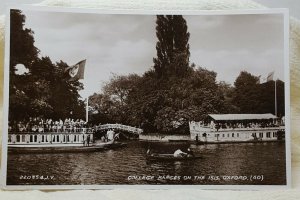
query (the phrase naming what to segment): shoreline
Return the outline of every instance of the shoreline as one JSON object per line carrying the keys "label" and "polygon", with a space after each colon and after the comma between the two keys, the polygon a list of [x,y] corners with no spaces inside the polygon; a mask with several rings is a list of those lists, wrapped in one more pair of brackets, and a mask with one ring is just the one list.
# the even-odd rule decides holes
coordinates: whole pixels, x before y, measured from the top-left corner
{"label": "shoreline", "polygon": [[198,145],[205,144],[223,144],[242,143],[263,143],[267,142],[268,143],[281,142],[285,142],[285,139],[281,140],[274,139],[270,140],[263,140],[265,139],[259,140],[243,140],[237,141],[239,140],[218,141],[203,141],[192,139],[190,135],[172,135],[146,134],[142,134],[144,135],[139,135],[139,139],[137,140],[144,142],[185,142],[194,143]]}

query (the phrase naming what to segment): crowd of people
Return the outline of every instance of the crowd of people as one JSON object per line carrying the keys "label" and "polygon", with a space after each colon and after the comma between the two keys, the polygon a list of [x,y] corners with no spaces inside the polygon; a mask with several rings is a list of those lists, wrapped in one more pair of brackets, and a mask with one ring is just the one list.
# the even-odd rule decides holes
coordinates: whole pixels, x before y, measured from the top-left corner
{"label": "crowd of people", "polygon": [[245,122],[241,123],[219,123],[213,124],[211,128],[216,129],[229,129],[246,128],[259,128],[274,127],[278,126],[278,125],[272,122]]}
{"label": "crowd of people", "polygon": [[57,120],[38,118],[29,118],[29,120],[17,121],[10,121],[8,126],[9,132],[41,132],[39,133],[48,132],[81,132],[83,128],[93,128],[84,121],[85,120],[79,119],[75,120],[70,118],[67,118],[64,120],[61,119]]}
{"label": "crowd of people", "polygon": [[221,129],[234,129],[251,128],[253,129],[258,128],[277,127],[281,126],[279,122],[268,121],[262,122],[221,122],[217,122],[211,121],[211,123],[200,122],[200,126],[203,127],[209,127],[209,128],[217,130],[217,131]]}

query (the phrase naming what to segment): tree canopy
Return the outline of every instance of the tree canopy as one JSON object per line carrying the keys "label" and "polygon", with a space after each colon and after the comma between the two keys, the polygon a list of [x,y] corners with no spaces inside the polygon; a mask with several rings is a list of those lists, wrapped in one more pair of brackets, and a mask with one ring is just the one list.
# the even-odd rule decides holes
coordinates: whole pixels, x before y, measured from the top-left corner
{"label": "tree canopy", "polygon": [[[193,120],[197,121],[205,119],[207,114],[228,113],[275,113],[274,95],[275,91],[275,81],[270,81],[263,84],[259,84],[259,78],[243,70],[235,81],[233,86],[224,82],[217,82],[217,73],[190,62],[189,37],[187,21],[180,15],[157,15],[156,30],[157,42],[156,46],[157,54],[153,61],[153,65],[142,75],[133,74],[123,75],[114,74],[109,81],[105,84],[100,93],[96,93],[89,97],[89,103],[92,108],[91,122],[96,124],[103,123],[120,123],[142,128],[146,132],[153,132],[179,134],[188,134],[188,122]],[[21,120],[31,117],[40,117],[56,119],[73,118],[84,118],[85,113],[84,104],[78,92],[83,89],[83,85],[77,81],[70,82],[66,81],[64,71],[69,65],[62,61],[53,63],[49,57],[41,57],[40,51],[34,44],[34,32],[30,29],[24,28],[25,16],[18,10],[11,10],[11,42],[9,101],[9,120]],[[276,86],[278,109],[278,116],[284,116],[284,83],[277,79]],[[25,66],[25,72],[20,73],[17,68],[20,64]]]}
{"label": "tree canopy", "polygon": [[154,67],[156,74],[159,78],[165,78],[169,76],[183,76],[187,73],[189,66],[189,58],[190,54],[189,49],[189,43],[188,43],[190,35],[187,29],[187,25],[185,19],[180,15],[158,15],[156,22],[156,35],[158,39],[156,46],[157,54],[157,58],[153,59],[154,63]]}
{"label": "tree canopy", "polygon": [[[9,104],[9,120],[22,120],[31,117],[40,117],[58,119],[63,119],[67,117],[78,118],[84,118],[84,103],[80,99],[79,90],[83,89],[83,85],[77,81],[73,82],[67,82],[64,78],[64,69],[69,66],[61,60],[59,63],[53,63],[49,57],[40,57],[39,50],[34,44],[34,32],[30,29],[24,28],[26,17],[18,10],[11,10],[10,55],[10,82],[9,89],[10,93]],[[19,65],[23,65],[28,71],[28,72],[19,73],[17,67]]]}
{"label": "tree canopy", "polygon": [[[259,82],[259,78],[247,72],[242,71],[235,81],[234,86],[233,100],[232,104],[239,108],[239,113],[271,113],[275,114],[275,81],[269,81],[265,83],[261,84]],[[284,105],[284,83],[278,79],[276,82],[276,95],[278,111],[277,116],[285,116]]]}
{"label": "tree canopy", "polygon": [[[179,134],[188,134],[188,121],[194,120],[198,121],[206,118],[207,114],[215,113],[274,113],[274,81],[263,84],[258,83],[259,78],[247,72],[242,72],[237,78],[233,86],[224,82],[216,82],[217,73],[195,65],[189,62],[189,39],[190,35],[186,21],[181,15],[158,15],[156,22],[156,35],[158,40],[156,46],[157,54],[153,61],[155,65],[141,76],[135,74],[131,74],[127,76],[114,75],[111,79],[103,88],[101,94],[95,94],[90,97],[91,106],[95,108],[98,112],[93,117],[95,123],[120,123],[143,128],[145,132],[153,132]],[[284,115],[284,98],[283,91],[284,85],[282,81],[277,81],[278,87],[278,106],[280,115]]]}

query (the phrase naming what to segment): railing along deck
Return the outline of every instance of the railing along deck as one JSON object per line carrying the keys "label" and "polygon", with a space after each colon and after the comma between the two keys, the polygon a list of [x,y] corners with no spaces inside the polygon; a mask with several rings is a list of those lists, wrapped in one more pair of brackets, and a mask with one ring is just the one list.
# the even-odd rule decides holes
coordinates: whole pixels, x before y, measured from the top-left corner
{"label": "railing along deck", "polygon": [[73,127],[75,128],[53,128],[49,129],[41,128],[36,130],[32,130],[14,131],[10,131],[7,133],[12,134],[39,134],[43,133],[48,134],[55,134],[57,133],[62,134],[79,133],[93,133],[94,131],[94,129],[92,128],[79,128]]}
{"label": "railing along deck", "polygon": [[140,134],[144,131],[142,129],[138,128],[125,125],[119,124],[102,124],[104,125],[100,125],[96,127],[96,132],[97,130],[101,130],[114,129],[121,130],[129,132],[136,134]]}

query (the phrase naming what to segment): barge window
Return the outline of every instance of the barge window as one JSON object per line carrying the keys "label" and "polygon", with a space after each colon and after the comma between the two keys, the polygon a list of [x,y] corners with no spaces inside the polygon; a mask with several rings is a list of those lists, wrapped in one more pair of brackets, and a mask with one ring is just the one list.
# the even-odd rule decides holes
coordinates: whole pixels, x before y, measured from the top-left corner
{"label": "barge window", "polygon": [[277,137],[277,132],[273,132],[273,137]]}
{"label": "barge window", "polygon": [[223,135],[222,133],[222,137],[225,137],[224,133]]}
{"label": "barge window", "polygon": [[232,133],[232,137],[234,137],[234,133]]}
{"label": "barge window", "polygon": [[266,135],[267,138],[270,138],[270,132],[267,132]]}
{"label": "barge window", "polygon": [[237,133],[237,137],[239,137],[239,133]]}
{"label": "barge window", "polygon": [[263,133],[259,133],[259,135],[262,139],[263,137]]}
{"label": "barge window", "polygon": [[22,142],[25,142],[25,135],[22,135]]}
{"label": "barge window", "polygon": [[20,135],[17,135],[17,142],[20,142]]}

